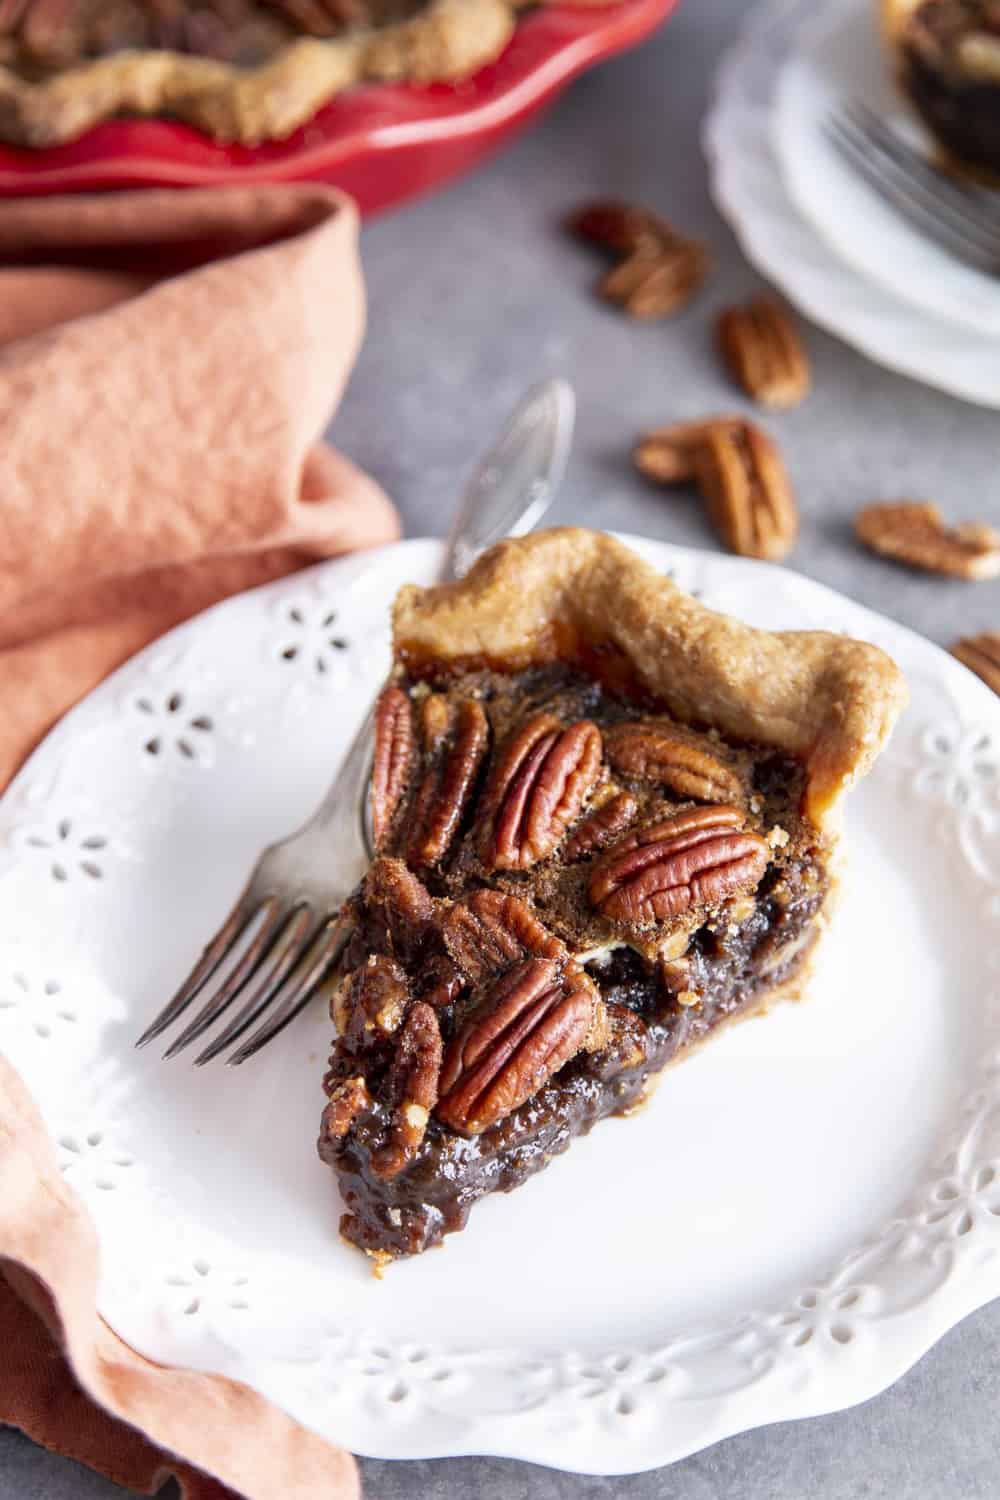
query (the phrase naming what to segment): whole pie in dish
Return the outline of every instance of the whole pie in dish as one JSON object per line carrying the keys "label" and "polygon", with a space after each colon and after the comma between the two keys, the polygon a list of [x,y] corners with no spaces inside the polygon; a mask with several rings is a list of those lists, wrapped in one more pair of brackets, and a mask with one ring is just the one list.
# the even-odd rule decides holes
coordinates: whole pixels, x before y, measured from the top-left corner
{"label": "whole pie in dish", "polygon": [[464,1225],[474,1203],[489,1191],[514,1189],[607,1114],[626,1114],[641,1104],[660,1070],[732,1021],[799,994],[834,897],[838,815],[844,793],[875,761],[906,698],[903,679],[889,658],[872,646],[824,633],[768,634],[709,611],[615,540],[599,533],[564,528],[494,547],[459,583],[401,590],[394,609],[395,666],[379,701],[373,779],[374,863],[345,911],[352,928],[331,1005],[336,1031],[318,1152],[336,1171],[345,1204],[341,1233],[378,1261],[421,1252]]}
{"label": "whole pie in dish", "polygon": [[363,81],[455,82],[468,77],[498,56],[511,38],[519,10],[532,0],[0,0],[0,140],[19,146],[44,147],[71,141],[100,121],[118,114],[170,116],[195,125],[217,140],[251,146],[288,136],[344,88]]}
{"label": "whole pie in dish", "polygon": [[953,162],[995,174],[1000,172],[1000,3],[996,0],[883,0],[884,14],[902,88]]}

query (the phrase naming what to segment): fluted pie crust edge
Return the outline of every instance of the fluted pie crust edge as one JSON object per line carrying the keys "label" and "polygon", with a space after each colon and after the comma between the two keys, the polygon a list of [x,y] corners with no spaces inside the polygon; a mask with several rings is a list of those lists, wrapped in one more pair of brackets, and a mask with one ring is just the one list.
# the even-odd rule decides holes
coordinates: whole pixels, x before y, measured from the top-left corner
{"label": "fluted pie crust edge", "polygon": [[405,586],[397,596],[393,617],[395,655],[413,671],[421,660],[463,668],[475,663],[513,670],[596,651],[607,662],[609,652],[634,676],[637,686],[681,721],[740,740],[770,745],[802,758],[806,769],[805,815],[819,828],[835,828],[840,799],[877,759],[909,697],[903,676],[889,657],[875,646],[823,631],[766,632],[706,608],[620,542],[601,532],[561,527],[499,544],[483,555],[463,580],[428,588]]}

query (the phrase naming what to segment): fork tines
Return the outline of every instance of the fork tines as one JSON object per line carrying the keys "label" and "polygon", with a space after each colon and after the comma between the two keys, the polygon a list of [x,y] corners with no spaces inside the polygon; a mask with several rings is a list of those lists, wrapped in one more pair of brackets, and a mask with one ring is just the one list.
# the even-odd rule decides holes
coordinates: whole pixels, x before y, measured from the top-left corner
{"label": "fork tines", "polygon": [[958,182],[937,169],[864,104],[853,101],[825,119],[823,130],[828,140],[853,169],[905,217],[961,261],[992,276],[1000,275],[1000,210],[985,192]]}
{"label": "fork tines", "polygon": [[311,999],[341,952],[345,936],[344,925],[336,915],[319,921],[304,901],[290,908],[273,895],[258,903],[245,898],[239,902],[184,983],[135,1044],[140,1048],[161,1035],[208,990],[201,1007],[163,1054],[171,1059],[206,1033],[239,999],[242,1003],[220,1032],[194,1060],[196,1067],[207,1063],[244,1035],[266,1010],[268,1019],[227,1059],[234,1066],[250,1058],[285,1027]]}

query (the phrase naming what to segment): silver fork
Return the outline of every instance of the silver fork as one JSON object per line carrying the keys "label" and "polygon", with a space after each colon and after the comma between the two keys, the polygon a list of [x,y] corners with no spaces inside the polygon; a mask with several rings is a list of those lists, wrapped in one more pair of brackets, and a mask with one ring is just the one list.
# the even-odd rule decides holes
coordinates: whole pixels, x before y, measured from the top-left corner
{"label": "silver fork", "polygon": [[939,170],[864,104],[854,100],[826,118],[823,127],[825,136],[841,157],[903,216],[959,260],[990,276],[1000,276],[1000,204],[988,190],[964,184]]}
{"label": "silver fork", "polygon": [[[216,1037],[195,1059],[195,1065],[205,1064],[239,1041],[227,1062],[237,1066],[263,1048],[305,1007],[334,965],[347,939],[347,929],[337,912],[362,875],[371,853],[367,822],[367,794],[372,754],[373,704],[317,812],[299,832],[265,850],[229,916],[178,991],[135,1044],[142,1048],[182,1019],[200,997],[201,1006],[166,1051],[165,1058],[177,1055],[238,1006]],[[522,535],[533,527],[550,504],[564,472],[572,436],[575,408],[573,389],[563,380],[551,380],[530,391],[472,477],[449,538],[442,578],[460,577],[482,551],[504,536]],[[239,1040],[256,1023],[260,1023],[246,1040]]]}

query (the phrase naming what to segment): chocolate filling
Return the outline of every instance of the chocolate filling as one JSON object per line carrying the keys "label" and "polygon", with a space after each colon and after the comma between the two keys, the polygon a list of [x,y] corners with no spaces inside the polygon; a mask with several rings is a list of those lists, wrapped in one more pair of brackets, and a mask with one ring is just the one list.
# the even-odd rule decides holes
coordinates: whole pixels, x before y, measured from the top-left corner
{"label": "chocolate filling", "polygon": [[[431,1112],[421,1143],[395,1175],[384,1175],[385,1147],[399,1102],[391,1084],[394,1039],[341,1018],[342,1032],[332,1055],[327,1092],[360,1075],[365,1078],[367,1103],[345,1129],[322,1130],[319,1155],[336,1170],[347,1211],[340,1226],[347,1240],[380,1258],[419,1253],[464,1225],[474,1203],[488,1192],[512,1190],[605,1116],[626,1113],[639,1103],[666,1064],[730,1019],[763,1007],[772,991],[789,984],[807,961],[819,929],[817,918],[828,893],[827,849],[800,812],[805,770],[796,759],[763,747],[732,744],[671,722],[657,709],[654,722],[671,727],[683,744],[712,756],[742,789],[746,826],[769,838],[767,868],[752,889],[699,905],[637,933],[601,915],[588,898],[589,881],[602,851],[581,859],[562,859],[572,828],[555,851],[522,871],[489,869],[483,853],[483,824],[490,816],[490,780],[512,737],[533,715],[547,714],[564,726],[584,718],[602,731],[607,756],[612,726],[649,719],[650,707],[581,673],[557,666],[514,675],[483,671],[429,684],[453,700],[471,697],[485,709],[492,749],[481,765],[446,858],[419,872],[423,894],[402,921],[385,911],[369,885],[354,899],[355,932],[344,958],[345,971],[360,971],[374,953],[407,971],[411,999],[433,999],[445,1051],[469,1018],[468,988],[441,984],[450,962],[440,939],[439,915],[481,888],[507,892],[528,906],[594,982],[607,1023],[597,1046],[579,1051],[511,1112],[478,1134],[458,1133]],[[603,765],[593,798],[624,790],[631,799],[631,827],[640,828],[699,804],[655,779]],[[423,749],[382,851],[397,860],[411,846],[429,755]],[[403,687],[419,704],[429,685]]]}

